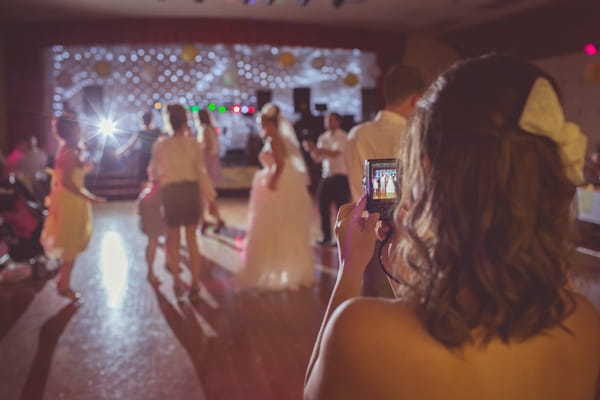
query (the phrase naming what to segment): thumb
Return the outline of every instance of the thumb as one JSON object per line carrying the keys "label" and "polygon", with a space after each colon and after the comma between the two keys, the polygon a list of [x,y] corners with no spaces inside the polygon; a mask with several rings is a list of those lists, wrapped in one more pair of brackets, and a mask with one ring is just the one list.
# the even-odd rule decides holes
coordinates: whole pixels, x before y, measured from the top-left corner
{"label": "thumb", "polygon": [[375,227],[380,218],[380,214],[378,213],[371,213],[367,218],[364,225],[364,230],[370,232],[375,232]]}

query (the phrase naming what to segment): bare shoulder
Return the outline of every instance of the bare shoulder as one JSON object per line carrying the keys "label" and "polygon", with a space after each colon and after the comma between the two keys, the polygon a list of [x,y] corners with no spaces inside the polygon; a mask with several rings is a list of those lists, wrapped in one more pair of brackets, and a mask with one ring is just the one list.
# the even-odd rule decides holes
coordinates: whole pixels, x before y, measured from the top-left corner
{"label": "bare shoulder", "polygon": [[565,325],[575,333],[578,337],[588,337],[596,344],[596,348],[600,351],[600,314],[594,305],[585,297],[579,294],[574,294],[575,306],[574,312],[564,321]]}
{"label": "bare shoulder", "polygon": [[343,352],[348,357],[353,357],[355,361],[369,363],[377,359],[373,354],[367,355],[364,351],[366,345],[374,352],[388,352],[390,347],[411,337],[419,336],[426,333],[420,321],[414,312],[408,306],[401,302],[371,298],[355,298],[347,301],[340,306],[333,315],[329,328],[328,337],[335,342],[335,350]]}
{"label": "bare shoulder", "polygon": [[[336,309],[324,332],[321,352],[315,377],[312,381],[314,391],[320,394],[311,398],[327,399],[332,398],[356,399],[375,398],[395,398],[397,393],[398,374],[403,358],[398,356],[398,347],[409,348],[413,346],[410,338],[419,336],[413,332],[420,328],[416,317],[410,309],[401,303],[381,299],[367,298],[355,298],[345,302]],[[411,343],[410,347],[405,345]]]}
{"label": "bare shoulder", "polygon": [[367,318],[371,321],[381,323],[385,322],[392,323],[405,323],[411,321],[415,316],[412,310],[402,302],[384,299],[359,297],[348,300],[341,304],[336,311],[333,317],[336,322],[342,325],[347,324],[353,324],[357,322],[363,321],[363,318]]}

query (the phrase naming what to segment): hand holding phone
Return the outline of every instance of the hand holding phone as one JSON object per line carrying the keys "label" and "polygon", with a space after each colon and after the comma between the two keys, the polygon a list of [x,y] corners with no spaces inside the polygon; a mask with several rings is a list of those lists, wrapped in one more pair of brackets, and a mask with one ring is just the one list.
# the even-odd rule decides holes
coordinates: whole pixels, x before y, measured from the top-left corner
{"label": "hand holding phone", "polygon": [[396,159],[369,159],[365,161],[365,172],[363,180],[363,184],[366,190],[367,200],[366,210],[370,213],[378,212],[381,216],[381,220],[392,220],[394,209],[399,199],[398,170],[398,163]]}

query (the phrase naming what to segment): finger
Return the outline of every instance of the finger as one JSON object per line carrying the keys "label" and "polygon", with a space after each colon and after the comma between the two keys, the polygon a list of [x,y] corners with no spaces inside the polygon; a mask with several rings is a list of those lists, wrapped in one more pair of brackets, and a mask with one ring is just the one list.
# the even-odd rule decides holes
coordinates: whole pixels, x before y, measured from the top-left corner
{"label": "finger", "polygon": [[388,227],[383,223],[379,225],[380,226],[376,229],[376,233],[379,240],[382,240],[388,235],[389,231],[389,227]]}
{"label": "finger", "polygon": [[375,232],[375,227],[378,221],[379,221],[380,215],[379,213],[371,213],[366,219],[364,225],[364,231],[368,231]]}
{"label": "finger", "polygon": [[354,203],[347,203],[340,207],[338,214],[336,218],[337,221],[340,221],[346,218],[352,211],[355,208],[356,204]]}
{"label": "finger", "polygon": [[365,210],[367,199],[366,194],[363,194],[352,211],[351,219],[358,220],[361,216],[364,210]]}

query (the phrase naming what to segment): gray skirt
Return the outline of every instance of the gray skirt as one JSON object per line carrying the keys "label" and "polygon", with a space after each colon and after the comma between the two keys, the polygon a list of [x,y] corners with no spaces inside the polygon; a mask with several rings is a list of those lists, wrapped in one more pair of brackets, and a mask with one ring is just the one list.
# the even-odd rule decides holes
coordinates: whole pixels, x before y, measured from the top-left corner
{"label": "gray skirt", "polygon": [[199,195],[199,186],[197,181],[186,181],[168,184],[162,187],[162,194],[165,220],[168,227],[172,228],[177,227],[195,225],[199,223],[201,212],[201,205]]}

